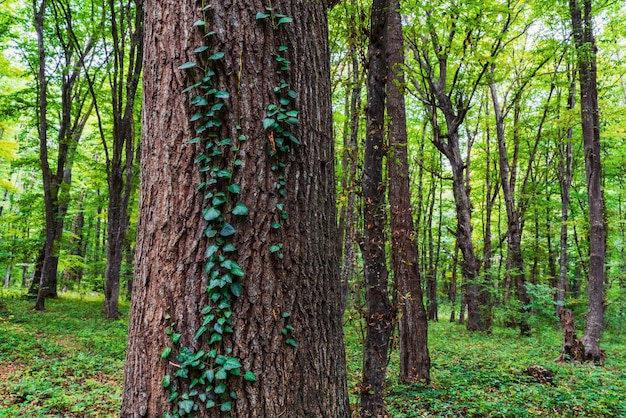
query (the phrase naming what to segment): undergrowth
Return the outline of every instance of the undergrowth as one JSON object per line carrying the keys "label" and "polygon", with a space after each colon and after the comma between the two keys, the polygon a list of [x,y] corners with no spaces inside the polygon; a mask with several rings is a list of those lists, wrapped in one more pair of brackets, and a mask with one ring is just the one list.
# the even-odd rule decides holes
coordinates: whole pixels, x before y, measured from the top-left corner
{"label": "undergrowth", "polygon": [[[119,415],[127,330],[126,320],[108,321],[104,319],[103,297],[72,294],[61,294],[59,298],[46,301],[46,312],[33,311],[33,301],[22,299],[23,291],[3,291],[0,295],[0,418],[27,417],[114,417]],[[121,302],[122,317],[127,318],[128,304]]]}
{"label": "undergrowth", "polygon": [[[550,327],[536,329],[531,337],[520,337],[518,330],[495,327],[492,334],[469,333],[461,326],[443,321],[429,324],[432,385],[398,384],[397,346],[392,353],[387,382],[387,417],[626,417],[626,346],[624,337],[609,333],[603,335],[602,346],[607,352],[606,366],[556,364],[552,361],[559,355],[561,340],[559,331]],[[120,408],[128,305],[122,303],[123,319],[119,321],[103,320],[102,298],[68,293],[47,302],[47,310],[43,313],[32,310],[33,301],[20,299],[21,293],[0,291],[0,418],[29,417],[116,417]],[[361,379],[362,356],[361,352],[362,326],[357,314],[346,315],[345,326],[350,400],[354,417],[358,416],[358,394],[356,388]],[[539,365],[555,371],[554,384],[539,383],[523,372],[530,365]]]}

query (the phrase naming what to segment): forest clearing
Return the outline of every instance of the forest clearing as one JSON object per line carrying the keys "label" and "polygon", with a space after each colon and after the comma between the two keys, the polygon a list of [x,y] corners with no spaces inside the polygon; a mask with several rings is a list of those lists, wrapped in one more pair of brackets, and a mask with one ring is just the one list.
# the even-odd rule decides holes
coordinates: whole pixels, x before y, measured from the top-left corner
{"label": "forest clearing", "polygon": [[[387,382],[388,418],[429,417],[615,417],[626,416],[626,346],[623,333],[606,332],[603,345],[612,353],[605,366],[560,364],[553,363],[560,351],[560,335],[555,323],[542,325],[538,333],[530,337],[520,337],[515,330],[496,326],[491,334],[469,333],[457,324],[442,321],[430,324],[430,343],[432,363],[432,381],[430,385],[405,385],[397,383],[397,348],[392,350]],[[16,288],[0,294],[0,417],[115,417],[119,415],[126,338],[128,304],[122,304],[122,320],[112,322],[103,319],[101,295],[87,296],[74,293],[63,294],[56,300],[50,300],[46,314],[32,311],[32,302],[21,299]],[[353,416],[358,417],[358,387],[362,362],[362,324],[347,315],[345,321],[346,344],[350,401]],[[554,371],[554,381],[541,383],[524,372],[531,365],[539,365]],[[449,309],[443,305],[442,313]]]}

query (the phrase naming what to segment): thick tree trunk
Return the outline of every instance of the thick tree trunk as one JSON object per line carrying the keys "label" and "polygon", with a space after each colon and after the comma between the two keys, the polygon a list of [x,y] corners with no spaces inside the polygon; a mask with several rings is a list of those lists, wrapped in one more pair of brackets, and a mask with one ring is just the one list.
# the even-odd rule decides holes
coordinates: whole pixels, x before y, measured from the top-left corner
{"label": "thick tree trunk", "polygon": [[587,285],[588,304],[585,333],[581,341],[585,349],[585,359],[603,364],[604,354],[599,345],[604,322],[603,288],[604,284],[604,266],[606,247],[606,235],[603,216],[602,172],[600,134],[599,111],[597,91],[596,47],[592,27],[592,9],[591,0],[583,0],[582,10],[578,0],[570,0],[569,4],[571,14],[573,31],[578,57],[578,70],[580,85],[582,137],[583,136],[588,197],[590,247],[589,278]]}
{"label": "thick tree trunk", "polygon": [[428,323],[423,303],[422,287],[420,281],[417,246],[414,240],[414,227],[411,202],[408,159],[405,103],[403,94],[404,76],[402,68],[404,61],[402,26],[398,0],[391,0],[389,5],[387,35],[387,55],[389,71],[387,82],[387,97],[386,108],[389,121],[388,131],[389,154],[387,159],[389,182],[390,223],[392,251],[391,259],[397,289],[399,322],[400,380],[412,382],[430,382],[430,359],[428,349]]}
{"label": "thick tree trunk", "polygon": [[[232,377],[225,381],[236,395],[230,415],[238,417],[345,417],[349,415],[344,351],[342,341],[341,296],[335,203],[329,61],[325,10],[322,2],[273,1],[272,12],[292,17],[294,22],[273,26],[270,18],[256,19],[257,12],[267,12],[262,5],[229,0],[214,2],[204,18],[195,1],[151,0],[146,1],[140,208],[137,250],[121,417],[158,417],[176,406],[168,403],[169,392],[161,383],[168,373],[181,394],[190,384],[183,378],[174,377],[179,346],[175,345],[169,361],[159,356],[170,343],[166,331],[170,326],[179,337],[180,346],[207,352],[212,349],[239,359],[243,370],[251,370],[256,377],[255,383]],[[242,162],[228,181],[241,189],[222,208],[229,213],[235,203],[246,204],[249,215],[228,220],[237,232],[227,238],[236,248],[236,260],[245,276],[240,279],[241,295],[232,300],[232,334],[224,334],[224,342],[209,344],[207,337],[193,338],[202,321],[208,283],[203,274],[207,239],[203,237],[207,224],[203,221],[204,193],[195,191],[202,180],[196,158],[205,146],[188,144],[196,135],[189,120],[195,112],[182,90],[196,82],[195,71],[177,69],[181,64],[197,58],[192,51],[205,43],[194,22],[205,18],[207,30],[215,30],[209,54],[223,51],[224,56],[213,64],[215,86],[230,93],[218,115],[222,126],[214,132],[222,139],[242,137],[236,155]],[[276,144],[273,132],[262,129],[269,104],[279,101],[273,89],[280,84],[275,58],[282,44],[289,49],[279,53],[292,61],[286,81],[299,94],[295,102],[300,123],[291,129],[302,145],[294,145],[290,153],[280,152],[285,182],[283,197],[277,188],[276,159],[273,154]],[[230,149],[210,160],[213,166],[228,165],[234,160]],[[222,416],[221,412],[202,406],[192,414],[201,417]],[[279,253],[270,249],[278,242],[283,243]],[[293,340],[285,340],[284,331],[293,334]],[[281,228],[271,227],[280,220]]]}

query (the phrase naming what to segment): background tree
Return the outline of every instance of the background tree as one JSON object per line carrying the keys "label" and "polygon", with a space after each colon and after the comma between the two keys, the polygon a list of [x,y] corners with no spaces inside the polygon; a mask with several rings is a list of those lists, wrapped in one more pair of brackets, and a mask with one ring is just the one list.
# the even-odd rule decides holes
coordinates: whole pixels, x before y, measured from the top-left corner
{"label": "background tree", "polygon": [[430,383],[430,358],[428,350],[428,324],[423,302],[422,288],[419,272],[418,257],[411,203],[408,155],[408,140],[406,126],[406,111],[403,91],[405,83],[403,72],[404,60],[404,46],[399,1],[391,0],[387,11],[386,48],[388,70],[389,74],[386,78],[386,106],[388,121],[388,152],[387,163],[389,179],[390,228],[391,236],[391,258],[397,295],[397,306],[399,317],[400,380]]}
{"label": "background tree", "polygon": [[583,137],[588,198],[590,252],[589,265],[589,278],[587,286],[588,305],[585,332],[581,341],[585,349],[584,358],[603,364],[604,352],[600,350],[599,343],[604,321],[604,278],[606,243],[606,234],[603,215],[604,200],[602,189],[602,173],[599,110],[597,84],[596,48],[593,32],[592,1],[583,0],[582,6],[577,0],[569,0],[574,40],[577,52],[577,62],[580,90],[582,136]]}

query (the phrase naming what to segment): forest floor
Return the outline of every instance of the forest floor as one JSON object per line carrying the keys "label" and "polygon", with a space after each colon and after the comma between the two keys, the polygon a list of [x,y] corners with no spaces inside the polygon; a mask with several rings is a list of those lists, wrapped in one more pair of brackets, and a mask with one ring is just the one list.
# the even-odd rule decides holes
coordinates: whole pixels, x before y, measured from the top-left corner
{"label": "forest floor", "polygon": [[[397,352],[392,353],[387,388],[388,417],[626,417],[626,335],[603,334],[602,346],[607,352],[606,366],[557,364],[553,362],[560,352],[560,331],[551,327],[536,328],[532,337],[520,337],[516,330],[496,327],[491,334],[469,333],[461,326],[443,320],[429,325],[429,342],[432,365],[431,386],[397,384]],[[107,321],[103,319],[101,296],[65,294],[54,300],[48,300],[46,313],[32,311],[33,302],[19,298],[18,292],[0,290],[0,418],[27,417],[115,417],[120,407],[128,308],[128,304],[122,304],[123,320]],[[360,379],[362,329],[360,321],[346,316],[346,345],[351,403],[355,411],[358,405],[358,396],[355,388]],[[543,366],[555,372],[553,382],[539,382],[524,372],[531,365]]]}

